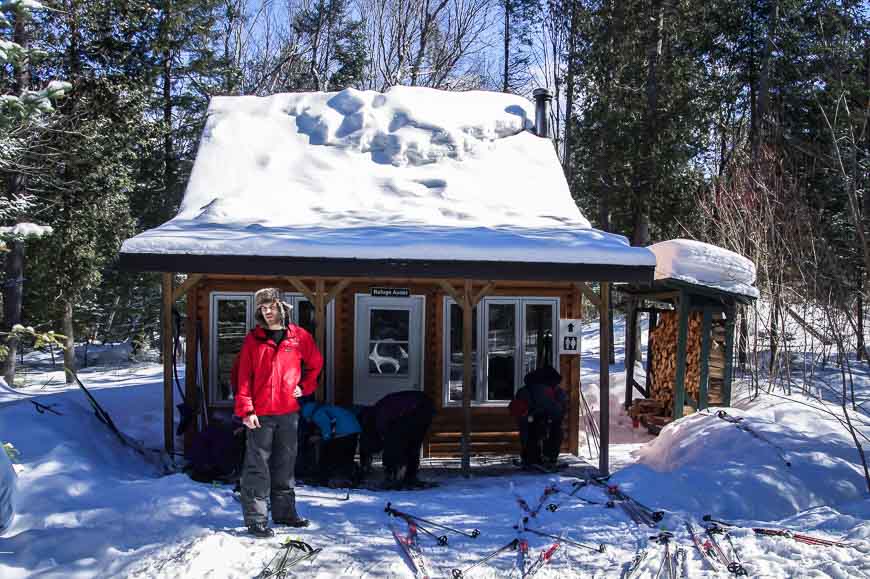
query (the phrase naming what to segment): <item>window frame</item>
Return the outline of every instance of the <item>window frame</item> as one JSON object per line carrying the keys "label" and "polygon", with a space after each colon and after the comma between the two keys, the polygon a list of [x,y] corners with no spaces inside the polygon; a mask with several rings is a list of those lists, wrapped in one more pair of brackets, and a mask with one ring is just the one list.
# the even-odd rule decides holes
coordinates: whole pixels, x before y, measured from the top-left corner
{"label": "window frame", "polygon": [[[234,400],[218,400],[217,380],[217,303],[221,300],[244,300],[248,302],[247,315],[247,332],[255,326],[254,298],[255,292],[241,291],[212,291],[209,298],[209,337],[208,344],[209,382],[207,391],[209,399],[209,405],[217,407],[230,407],[234,405]],[[333,403],[335,398],[334,385],[334,358],[335,316],[334,300],[327,305],[325,322],[327,331],[324,356],[326,362],[323,369],[325,374],[324,381],[326,390],[325,397],[328,402]],[[291,316],[293,324],[298,324],[299,303],[309,301],[303,294],[296,292],[282,292],[282,299],[293,306]]]}
{"label": "window frame", "polygon": [[[477,335],[473,337],[476,342],[478,362],[476,374],[478,388],[477,397],[472,399],[471,404],[476,407],[506,407],[511,400],[489,400],[487,383],[489,351],[488,342],[489,304],[510,304],[515,306],[517,314],[515,326],[514,367],[515,393],[522,385],[525,349],[526,317],[526,305],[550,305],[553,311],[552,331],[553,339],[552,364],[555,369],[559,361],[558,345],[559,341],[559,324],[561,309],[561,298],[544,296],[486,296],[476,306]],[[462,401],[450,401],[450,341],[451,331],[450,306],[459,304],[449,296],[444,296],[442,316],[442,404],[446,407],[462,407]]]}

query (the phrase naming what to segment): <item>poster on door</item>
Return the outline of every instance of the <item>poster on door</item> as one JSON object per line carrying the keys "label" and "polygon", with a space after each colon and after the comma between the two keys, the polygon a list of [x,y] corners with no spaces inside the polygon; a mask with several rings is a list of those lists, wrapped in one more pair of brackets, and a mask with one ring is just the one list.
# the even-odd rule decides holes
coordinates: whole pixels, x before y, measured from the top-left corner
{"label": "poster on door", "polygon": [[581,324],[579,319],[560,319],[559,350],[559,355],[579,355],[581,344]]}

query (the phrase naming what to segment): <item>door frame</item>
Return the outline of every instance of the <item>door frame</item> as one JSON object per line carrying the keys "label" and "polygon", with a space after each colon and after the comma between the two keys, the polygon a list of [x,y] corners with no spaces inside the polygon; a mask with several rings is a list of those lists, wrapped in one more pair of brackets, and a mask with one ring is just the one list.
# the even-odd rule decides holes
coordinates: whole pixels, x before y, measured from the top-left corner
{"label": "door frame", "polygon": [[[352,350],[353,360],[353,404],[357,404],[357,392],[361,385],[360,381],[361,371],[358,353],[358,348],[360,344],[359,333],[362,327],[360,316],[360,298],[369,298],[380,301],[386,306],[395,305],[412,300],[419,300],[420,306],[420,328],[419,335],[420,345],[419,349],[420,355],[418,377],[419,391],[424,391],[426,336],[426,296],[422,294],[412,294],[407,297],[382,297],[372,296],[368,293],[354,293],[354,319],[353,346]],[[411,338],[409,327],[409,339]]]}

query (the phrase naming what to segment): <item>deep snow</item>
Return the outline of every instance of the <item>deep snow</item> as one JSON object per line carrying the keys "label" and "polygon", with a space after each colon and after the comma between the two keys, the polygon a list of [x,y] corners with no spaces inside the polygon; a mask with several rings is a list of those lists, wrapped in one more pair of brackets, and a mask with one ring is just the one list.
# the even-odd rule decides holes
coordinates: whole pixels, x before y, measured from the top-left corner
{"label": "deep snow", "polygon": [[[263,542],[244,535],[238,504],[227,487],[197,483],[182,474],[161,477],[138,455],[122,446],[95,417],[81,392],[61,385],[60,372],[33,373],[28,388],[0,392],[0,441],[11,441],[20,453],[18,512],[10,528],[0,535],[0,577],[254,577],[287,535],[325,548],[312,565],[299,569],[298,577],[411,577],[389,531],[385,502],[442,523],[483,532],[477,540],[453,537],[448,548],[421,539],[438,576],[449,576],[451,567],[464,567],[513,538],[520,513],[509,487],[534,502],[548,482],[557,481],[568,489],[569,477],[517,473],[499,477],[448,478],[440,488],[414,492],[353,491],[350,501],[302,498],[300,511],[313,520],[313,527]],[[692,415],[671,425],[655,440],[633,429],[623,414],[613,414],[615,482],[644,503],[668,511],[663,523],[688,550],[688,576],[712,577],[686,539],[683,520],[699,523],[703,513],[749,525],[781,527],[854,543],[855,548],[812,547],[781,538],[756,537],[747,529],[734,530],[735,545],[753,577],[870,577],[870,501],[858,468],[857,453],[843,430],[802,403],[764,396],[750,404],[740,396],[731,414],[744,418],[784,451],[794,466],[785,467],[777,451],[714,416]],[[590,544],[607,543],[604,555],[563,547],[538,577],[616,577],[638,548],[649,545],[651,554],[642,567],[642,576],[656,576],[660,547],[646,544],[654,529],[636,527],[620,510],[568,501],[555,514],[543,510],[534,527]],[[154,364],[123,365],[113,362],[79,374],[123,431],[157,448],[162,434],[162,370]],[[597,339],[584,339],[583,389],[595,405]],[[513,555],[503,555],[470,576],[505,577],[511,570]],[[617,365],[613,366],[612,407],[617,411],[622,397],[622,342],[617,333]],[[548,539],[527,535],[533,556],[552,543]],[[38,413],[28,397],[53,406],[64,416]],[[859,365],[858,388],[867,393],[868,372]],[[602,501],[603,491],[589,487],[580,495]],[[320,493],[340,495],[337,491],[318,489]],[[51,374],[55,382],[43,387]]]}
{"label": "deep snow", "polygon": [[285,256],[369,259],[435,259],[641,265],[655,266],[655,258],[647,248],[631,247],[626,237],[593,229],[573,200],[551,141],[532,134],[534,104],[519,96],[487,91],[451,92],[426,88],[395,86],[383,93],[350,89],[335,93],[320,92],[212,98],[193,170],[177,217],[124,242],[121,253]]}

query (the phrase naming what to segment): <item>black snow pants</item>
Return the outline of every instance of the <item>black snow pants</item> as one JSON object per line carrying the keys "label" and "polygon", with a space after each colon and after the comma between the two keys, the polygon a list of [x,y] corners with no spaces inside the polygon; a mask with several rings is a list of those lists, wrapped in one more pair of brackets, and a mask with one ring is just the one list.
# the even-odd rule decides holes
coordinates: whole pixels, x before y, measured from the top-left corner
{"label": "black snow pants", "polygon": [[393,420],[384,435],[383,466],[388,477],[398,475],[398,468],[405,466],[404,482],[416,481],[419,468],[421,447],[434,415],[434,408],[431,401],[425,399],[414,410]]}
{"label": "black snow pants", "polygon": [[292,520],[298,518],[295,506],[295,489],[294,468],[297,450],[297,435],[298,413],[258,416],[260,428],[247,430],[246,452],[241,481],[241,500],[245,525],[268,522],[267,497],[271,502],[272,520]]}
{"label": "black snow pants", "polygon": [[354,462],[357,446],[358,434],[354,434],[338,437],[334,437],[322,443],[319,474],[322,482],[327,483],[331,478],[336,477],[348,480],[352,479],[355,471]]}

